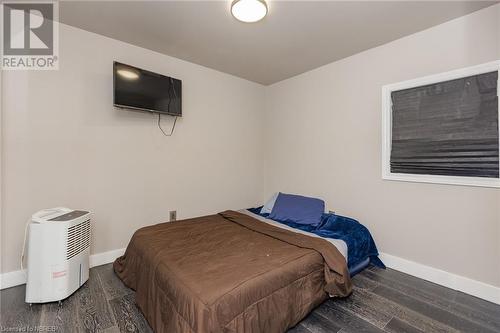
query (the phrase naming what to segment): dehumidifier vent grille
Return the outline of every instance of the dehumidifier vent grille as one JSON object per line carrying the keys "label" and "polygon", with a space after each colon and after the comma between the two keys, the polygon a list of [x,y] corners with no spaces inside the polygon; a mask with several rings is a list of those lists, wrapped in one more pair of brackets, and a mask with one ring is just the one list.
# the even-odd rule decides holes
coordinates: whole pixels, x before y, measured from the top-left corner
{"label": "dehumidifier vent grille", "polygon": [[68,260],[82,252],[90,246],[90,219],[79,224],[72,226],[68,228],[67,239],[67,244],[66,259]]}

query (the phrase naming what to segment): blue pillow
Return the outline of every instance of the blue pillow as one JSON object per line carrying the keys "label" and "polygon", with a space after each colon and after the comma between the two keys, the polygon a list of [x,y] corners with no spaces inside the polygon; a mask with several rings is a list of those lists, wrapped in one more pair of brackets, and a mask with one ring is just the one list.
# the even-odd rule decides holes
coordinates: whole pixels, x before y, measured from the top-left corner
{"label": "blue pillow", "polygon": [[321,218],[325,208],[325,204],[323,200],[315,198],[306,197],[298,195],[279,193],[272,210],[268,218],[278,221],[285,222],[292,222],[300,224],[316,225],[321,222]]}
{"label": "blue pillow", "polygon": [[270,214],[273,208],[279,192],[276,192],[266,203],[262,208],[260,212],[260,214]]}

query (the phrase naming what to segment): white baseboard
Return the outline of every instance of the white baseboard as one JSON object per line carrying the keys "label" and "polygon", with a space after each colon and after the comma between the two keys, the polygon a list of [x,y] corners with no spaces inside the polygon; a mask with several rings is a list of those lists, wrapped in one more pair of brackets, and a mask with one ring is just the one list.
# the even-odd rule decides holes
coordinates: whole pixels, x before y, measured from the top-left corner
{"label": "white baseboard", "polygon": [[[500,288],[478,281],[441,270],[391,255],[384,253],[380,253],[380,258],[388,267],[402,272],[434,283],[478,297],[500,305]],[[18,270],[6,273],[0,274],[0,289],[8,288],[26,283],[26,276],[25,271]],[[89,259],[90,263],[90,267],[98,266],[110,263],[125,252],[124,248],[91,255]]]}
{"label": "white baseboard", "polygon": [[[26,283],[26,270],[19,270],[0,274],[0,290],[12,287]],[[89,259],[89,263],[90,267],[94,267],[110,263],[120,256],[125,252],[125,248],[113,250],[101,253],[90,255]]]}
{"label": "white baseboard", "polygon": [[16,270],[18,271],[13,271],[1,274],[0,275],[0,290],[12,287],[26,283],[27,276],[26,275],[26,270]]}
{"label": "white baseboard", "polygon": [[380,258],[387,267],[449,288],[463,292],[470,295],[478,297],[497,304],[500,304],[500,287],[498,287],[458,275],[418,263],[391,255],[384,253],[380,253]]}
{"label": "white baseboard", "polygon": [[90,267],[94,267],[110,263],[114,261],[117,258],[123,255],[125,251],[125,247],[121,249],[113,250],[101,253],[94,254],[90,256],[89,261],[89,263]]}

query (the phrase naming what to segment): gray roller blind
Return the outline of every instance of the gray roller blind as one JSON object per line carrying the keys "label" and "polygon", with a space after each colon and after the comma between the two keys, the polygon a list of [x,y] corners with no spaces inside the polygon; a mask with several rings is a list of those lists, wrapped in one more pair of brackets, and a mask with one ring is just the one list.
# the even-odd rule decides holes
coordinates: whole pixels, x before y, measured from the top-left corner
{"label": "gray roller blind", "polygon": [[390,163],[392,173],[465,176],[499,178],[498,96],[497,92],[498,72],[494,72],[457,79],[419,87],[392,92],[392,145]]}

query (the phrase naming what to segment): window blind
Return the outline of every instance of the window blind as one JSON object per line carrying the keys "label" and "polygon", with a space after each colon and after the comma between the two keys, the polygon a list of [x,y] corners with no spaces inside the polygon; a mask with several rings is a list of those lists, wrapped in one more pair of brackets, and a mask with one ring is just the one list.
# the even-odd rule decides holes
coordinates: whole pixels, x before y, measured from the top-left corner
{"label": "window blind", "polygon": [[392,139],[390,165],[392,173],[461,176],[499,178],[499,150],[498,105],[498,71],[488,73],[392,92]]}

